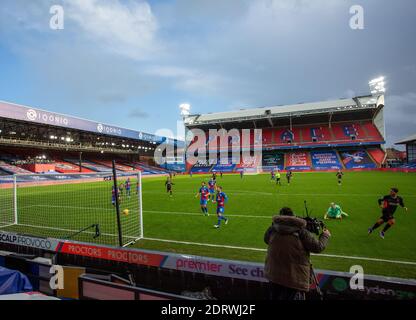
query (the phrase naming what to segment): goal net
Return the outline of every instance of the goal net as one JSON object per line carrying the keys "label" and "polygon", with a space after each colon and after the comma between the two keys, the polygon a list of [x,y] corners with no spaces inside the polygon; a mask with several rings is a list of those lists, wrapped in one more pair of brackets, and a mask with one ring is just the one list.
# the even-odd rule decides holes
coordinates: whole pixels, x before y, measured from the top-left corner
{"label": "goal net", "polygon": [[[143,231],[142,220],[141,173],[116,176],[117,188],[114,187],[114,176],[110,173],[85,173],[77,174],[16,175],[8,178],[5,183],[0,183],[0,230],[14,232],[22,234],[105,244],[125,246],[142,238]],[[116,202],[116,194],[118,194],[118,198]]]}

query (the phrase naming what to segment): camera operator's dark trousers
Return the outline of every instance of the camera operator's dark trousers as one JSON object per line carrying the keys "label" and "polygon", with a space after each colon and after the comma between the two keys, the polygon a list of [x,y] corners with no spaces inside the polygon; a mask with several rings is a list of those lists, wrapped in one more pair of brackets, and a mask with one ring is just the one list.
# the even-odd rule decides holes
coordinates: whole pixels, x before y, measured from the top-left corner
{"label": "camera operator's dark trousers", "polygon": [[287,301],[298,300],[306,300],[306,296],[305,292],[290,288],[286,287],[270,282],[270,294],[271,300],[283,300]]}

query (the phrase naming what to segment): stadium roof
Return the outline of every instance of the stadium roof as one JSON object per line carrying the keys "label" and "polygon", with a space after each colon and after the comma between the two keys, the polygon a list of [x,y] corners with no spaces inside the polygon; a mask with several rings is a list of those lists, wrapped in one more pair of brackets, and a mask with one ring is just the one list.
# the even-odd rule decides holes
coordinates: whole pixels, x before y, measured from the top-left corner
{"label": "stadium roof", "polygon": [[288,105],[282,106],[264,107],[249,109],[243,109],[232,111],[188,116],[185,120],[185,124],[189,126],[196,125],[214,123],[254,120],[257,120],[269,118],[281,118],[295,116],[318,114],[323,114],[341,112],[356,110],[371,109],[377,109],[379,105],[384,105],[384,95],[374,96],[369,95],[355,98],[326,101]]}
{"label": "stadium roof", "polygon": [[27,122],[38,124],[78,130],[122,138],[127,138],[151,142],[158,143],[166,142],[170,143],[175,140],[142,132],[111,125],[88,120],[66,115],[33,108],[6,102],[0,101],[0,117],[3,118]]}
{"label": "stadium roof", "polygon": [[405,144],[409,143],[414,142],[416,141],[416,134],[415,134],[413,135],[412,135],[403,140],[400,141],[395,144]]}

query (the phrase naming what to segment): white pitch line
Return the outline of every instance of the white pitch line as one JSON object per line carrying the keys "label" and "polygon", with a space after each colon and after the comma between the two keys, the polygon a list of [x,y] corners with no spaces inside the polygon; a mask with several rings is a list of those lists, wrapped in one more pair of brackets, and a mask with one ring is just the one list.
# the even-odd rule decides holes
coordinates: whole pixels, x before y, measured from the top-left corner
{"label": "white pitch line", "polygon": [[[224,248],[237,249],[243,250],[254,251],[266,252],[266,249],[255,248],[235,246],[210,244],[193,242],[180,241],[163,239],[154,238],[150,238],[144,237],[143,240],[157,241],[160,242],[175,243],[189,245],[212,247]],[[366,261],[383,262],[391,263],[395,264],[414,265],[416,266],[416,262],[406,261],[395,260],[381,259],[364,257],[354,256],[335,255],[331,254],[312,254],[311,255],[319,257],[323,257],[343,259],[360,260]]]}
{"label": "white pitch line", "polygon": [[[238,191],[229,190],[227,191],[232,192],[233,195],[245,195],[249,194],[256,195],[254,194],[262,195],[266,195],[268,196],[276,194],[277,193],[272,193],[262,192],[252,191],[254,192],[240,190]],[[174,194],[190,194],[195,195],[195,192],[179,191],[174,191]],[[157,191],[143,191],[143,194],[161,194],[161,192]]]}
{"label": "white pitch line", "polygon": [[[78,232],[79,230],[66,229],[62,228],[51,227],[34,225],[26,224],[14,224],[9,226],[19,226],[35,228],[43,229],[47,229],[60,231],[71,232]],[[117,234],[103,233],[101,233],[101,235],[110,236],[114,236],[114,237],[118,236]],[[123,236],[123,237],[131,239],[137,239],[137,237],[127,236]],[[84,231],[84,233],[95,234],[95,232],[89,231]]]}
{"label": "white pitch line", "polygon": [[15,226],[17,224],[7,224],[9,225],[4,225],[0,226],[0,230],[2,228],[6,228],[11,226]]}
{"label": "white pitch line", "polygon": [[[252,192],[250,191],[240,190],[235,193],[232,191],[234,190],[227,190],[233,193],[234,194],[239,193],[249,194],[253,193],[254,194],[273,195],[290,196],[332,196],[336,197],[340,196],[345,197],[353,196],[372,197],[379,197],[382,195],[380,194],[360,194],[345,193],[341,194],[327,193],[284,193],[276,192],[272,193],[260,192]],[[405,197],[416,197],[416,195],[412,194],[403,194],[400,196]]]}
{"label": "white pitch line", "polygon": [[[205,214],[201,213],[185,212],[181,212],[161,211],[157,211],[143,210],[143,212],[152,213],[170,214],[179,215],[187,215],[198,216],[202,216]],[[227,214],[227,217],[231,217],[248,218],[257,218],[272,219],[272,216],[266,216],[246,215],[237,215]]]}
{"label": "white pitch line", "polygon": [[58,208],[63,208],[74,209],[89,210],[114,211],[114,209],[112,208],[107,208],[91,207],[87,207],[69,206],[63,206],[45,205],[30,205],[32,206],[27,206],[19,207],[19,209],[26,209],[35,207],[39,207]]}
{"label": "white pitch line", "polygon": [[[243,195],[245,196],[250,195],[254,196],[259,195],[272,196],[276,195],[285,196],[321,196],[342,197],[356,196],[365,197],[381,197],[382,193],[376,194],[361,194],[341,193],[337,194],[331,193],[290,193],[270,192],[249,191],[241,190],[227,190],[226,194],[227,193],[231,193],[233,195]],[[194,192],[176,191],[175,190],[174,194],[195,194]],[[161,192],[155,191],[143,191],[143,194],[161,194]],[[409,197],[411,198],[416,197],[416,195],[412,194],[402,194],[401,197]]]}
{"label": "white pitch line", "polygon": [[[114,211],[114,209],[104,208],[81,207],[71,206],[59,206],[39,205],[34,205],[30,206],[23,207],[20,209],[23,209],[35,207],[42,207],[63,208],[76,209],[89,210],[97,210]],[[161,211],[143,210],[143,212],[152,213],[168,214],[177,215],[185,215],[198,216],[202,216],[203,214],[202,213],[190,212],[179,212],[165,211]],[[272,217],[273,216],[268,216],[246,215],[235,215],[229,214],[231,215],[226,215],[231,217],[248,218],[256,218],[271,219]]]}
{"label": "white pitch line", "polygon": [[238,249],[254,251],[266,251],[265,249],[255,248],[244,247],[225,245],[208,244],[202,243],[192,242],[180,241],[163,239],[155,238],[150,238],[144,237],[143,240],[147,240],[154,241],[163,242],[174,243],[190,245],[204,246],[211,247],[217,247],[233,249]]}

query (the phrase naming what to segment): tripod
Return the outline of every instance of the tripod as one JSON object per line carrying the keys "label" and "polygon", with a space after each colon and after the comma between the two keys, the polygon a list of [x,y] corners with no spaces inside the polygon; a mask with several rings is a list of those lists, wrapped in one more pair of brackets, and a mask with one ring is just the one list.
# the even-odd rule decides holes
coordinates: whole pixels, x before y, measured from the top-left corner
{"label": "tripod", "polygon": [[311,264],[311,275],[313,280],[315,284],[315,289],[318,295],[318,299],[320,300],[324,300],[324,296],[319,285],[319,282],[312,266]]}

